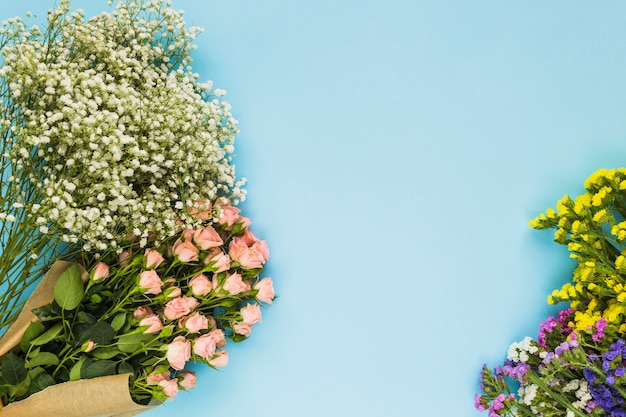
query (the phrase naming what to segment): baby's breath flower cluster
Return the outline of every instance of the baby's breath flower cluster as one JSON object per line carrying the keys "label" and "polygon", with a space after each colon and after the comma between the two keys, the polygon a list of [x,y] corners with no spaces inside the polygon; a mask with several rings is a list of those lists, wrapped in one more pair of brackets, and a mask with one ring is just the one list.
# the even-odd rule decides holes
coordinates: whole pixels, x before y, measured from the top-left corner
{"label": "baby's breath flower cluster", "polygon": [[111,13],[104,13],[87,20],[81,10],[71,11],[70,0],[60,0],[58,7],[49,11],[45,27],[28,26],[19,18],[7,19],[0,29],[0,151],[2,186],[0,190],[0,284],[4,293],[0,297],[0,329],[6,324],[19,306],[17,301],[24,288],[41,277],[52,259],[79,249],[100,255],[108,251],[119,252],[132,243],[146,246],[150,240],[155,244],[185,228],[198,227],[198,220],[190,214],[204,211],[222,197],[235,204],[245,198],[244,180],[237,180],[232,159],[234,136],[239,130],[228,103],[222,100],[225,90],[213,89],[211,82],[202,82],[191,69],[193,41],[201,29],[185,27],[182,11],[172,10],[168,1],[122,0]]}
{"label": "baby's breath flower cluster", "polygon": [[236,180],[231,157],[238,122],[230,114],[230,107],[212,88],[211,83],[201,83],[190,69],[192,41],[200,29],[186,29],[181,13],[171,9],[163,1],[128,1],[118,3],[116,11],[85,20],[81,11],[70,12],[70,0],[62,0],[59,7],[49,13],[47,29],[42,32],[35,27],[27,32],[19,21],[4,32],[9,38],[2,50],[4,65],[0,70],[0,76],[5,82],[5,99],[12,107],[2,116],[6,140],[12,142],[7,152],[15,169],[28,172],[37,203],[24,207],[35,220],[41,233],[57,233],[64,242],[81,243],[83,250],[98,252],[118,248],[132,236],[145,245],[149,236],[159,240],[172,235],[182,227],[197,225],[185,211],[224,196],[235,202],[243,198],[242,182]]}

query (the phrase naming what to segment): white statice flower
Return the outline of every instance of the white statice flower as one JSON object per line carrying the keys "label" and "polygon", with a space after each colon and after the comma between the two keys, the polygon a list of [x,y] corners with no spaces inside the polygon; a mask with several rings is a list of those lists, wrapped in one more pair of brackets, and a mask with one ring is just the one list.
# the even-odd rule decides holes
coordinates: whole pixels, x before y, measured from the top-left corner
{"label": "white statice flower", "polygon": [[[55,36],[44,36],[38,29],[27,32],[23,26],[16,27],[16,36],[3,47],[0,73],[12,101],[22,103],[0,114],[0,126],[10,126],[13,143],[7,152],[15,166],[29,173],[38,199],[38,209],[30,211],[43,233],[53,231],[69,242],[80,241],[85,250],[102,251],[116,247],[132,234],[144,245],[149,237],[160,239],[172,235],[182,227],[198,226],[197,220],[187,212],[198,200],[211,201],[227,197],[234,205],[245,198],[244,181],[236,178],[232,158],[234,138],[238,131],[237,122],[224,98],[225,90],[213,89],[212,82],[201,82],[190,66],[193,40],[200,30],[186,27],[181,13],[168,8],[167,2],[143,0],[119,3],[114,11],[85,20],[81,10],[69,13],[69,0],[61,0],[59,6],[48,15],[48,24]],[[16,127],[12,120],[23,121]]]}
{"label": "white statice flower", "polygon": [[527,336],[521,341],[512,343],[509,347],[507,355],[508,359],[515,362],[521,362],[526,363],[530,358],[529,354],[531,355],[538,352],[538,347],[533,343],[532,338]]}
{"label": "white statice flower", "polygon": [[518,390],[518,394],[521,403],[525,404],[530,406],[537,395],[538,386],[534,384],[530,384],[526,385],[522,385]]}

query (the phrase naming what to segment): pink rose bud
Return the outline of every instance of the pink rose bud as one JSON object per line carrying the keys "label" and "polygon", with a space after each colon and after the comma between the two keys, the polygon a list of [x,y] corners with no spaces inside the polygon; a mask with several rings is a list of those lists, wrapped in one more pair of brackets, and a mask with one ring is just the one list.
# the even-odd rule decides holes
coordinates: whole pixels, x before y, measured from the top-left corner
{"label": "pink rose bud", "polygon": [[190,241],[182,241],[178,240],[173,247],[173,252],[181,262],[192,262],[198,260],[199,251],[197,247]]}
{"label": "pink rose bud", "polygon": [[240,209],[233,207],[227,199],[223,199],[218,202],[217,208],[219,212],[218,223],[225,226],[231,226],[235,223],[239,216]]}
{"label": "pink rose bud", "polygon": [[242,335],[248,338],[250,334],[252,329],[252,325],[247,323],[237,323],[232,326],[234,332],[238,334]]}
{"label": "pink rose bud", "polygon": [[145,265],[146,269],[156,269],[164,260],[163,255],[159,252],[155,250],[147,248],[144,254],[145,260]]}
{"label": "pink rose bud", "polygon": [[153,270],[148,270],[150,271],[145,271],[140,274],[139,288],[143,293],[156,295],[161,293],[162,291],[161,287],[163,283],[157,273]]}
{"label": "pink rose bud", "polygon": [[196,230],[193,236],[193,239],[197,246],[203,250],[207,250],[211,248],[218,247],[224,243],[218,232],[214,228],[210,226],[206,226],[206,227]]}
{"label": "pink rose bud", "polygon": [[196,386],[196,373],[191,371],[182,371],[178,373],[178,382],[180,387],[186,390],[188,390]]}
{"label": "pink rose bud", "polygon": [[194,217],[200,220],[207,220],[211,217],[210,213],[211,209],[211,203],[203,199],[199,199],[195,205],[198,207],[191,207],[189,210],[189,214]]}
{"label": "pink rose bud", "polygon": [[211,268],[213,272],[217,273],[227,271],[230,267],[230,257],[226,254],[219,248],[215,248],[211,250],[203,260],[204,264],[208,266],[212,264]]}
{"label": "pink rose bud", "polygon": [[246,230],[242,236],[240,237],[243,242],[245,242],[247,246],[251,246],[252,245],[259,240],[252,232],[251,230]]}
{"label": "pink rose bud", "polygon": [[182,241],[192,241],[194,233],[195,233],[195,229],[184,229],[182,233]]}
{"label": "pink rose bud", "polygon": [[90,352],[95,346],[95,344],[93,340],[89,340],[82,345],[84,353],[85,352]]}
{"label": "pink rose bud", "polygon": [[162,330],[163,326],[159,317],[155,314],[151,314],[141,319],[138,326],[150,326],[143,332],[147,334],[157,333]]}
{"label": "pink rose bud", "polygon": [[103,262],[99,262],[94,269],[91,274],[91,279],[96,283],[104,281],[108,276],[109,274],[109,266]]}
{"label": "pink rose bud", "polygon": [[153,373],[147,376],[146,380],[148,384],[153,385],[159,384],[160,381],[169,380],[170,378],[170,373],[171,372],[168,371],[161,373]]}
{"label": "pink rose bud", "polygon": [[208,319],[204,316],[197,312],[195,312],[189,316],[182,319],[183,327],[187,329],[191,333],[200,333],[200,331],[208,329]]}
{"label": "pink rose bud", "polygon": [[178,380],[163,380],[158,383],[163,389],[163,393],[168,397],[168,400],[173,400],[173,399],[178,393]]}
{"label": "pink rose bud", "polygon": [[273,282],[270,276],[262,279],[255,284],[253,288],[258,291],[256,298],[258,300],[265,303],[272,304],[274,297],[275,299],[275,294],[273,286]]}
{"label": "pink rose bud", "polygon": [[203,274],[199,274],[192,278],[189,283],[189,286],[193,295],[200,297],[207,295],[213,288],[211,281]]}
{"label": "pink rose bud", "polygon": [[248,304],[247,306],[243,307],[240,311],[242,318],[244,323],[251,324],[251,325],[257,323],[261,321],[261,312],[259,304]]}
{"label": "pink rose bud", "polygon": [[216,347],[216,342],[214,337],[209,334],[205,334],[195,339],[193,343],[193,352],[200,357],[209,360],[215,355]]}
{"label": "pink rose bud", "polygon": [[130,251],[126,250],[122,252],[121,252],[118,257],[118,262],[119,262],[121,266],[125,267],[128,265],[131,255]]}
{"label": "pink rose bud", "polygon": [[216,354],[209,362],[210,365],[216,367],[222,367],[227,366],[228,362],[228,355],[226,351],[223,350],[216,353]]}
{"label": "pink rose bud", "polygon": [[226,339],[224,333],[221,329],[215,329],[211,330],[207,335],[215,340],[216,345],[219,349],[224,347],[226,343]]}
{"label": "pink rose bud", "polygon": [[229,254],[231,258],[239,263],[244,269],[252,269],[261,268],[263,264],[267,261],[269,254],[266,243],[262,241],[256,241],[249,247],[243,237],[234,237],[229,244]]}
{"label": "pink rose bud", "polygon": [[178,287],[169,287],[171,288],[167,288],[164,293],[167,298],[173,298],[180,297],[182,293],[180,288]]}
{"label": "pink rose bud", "polygon": [[133,313],[133,317],[136,319],[141,319],[153,313],[150,307],[138,307]]}
{"label": "pink rose bud", "polygon": [[181,296],[183,297],[176,298],[166,303],[163,315],[169,320],[176,320],[190,313],[192,309],[196,307],[198,303],[193,297]]}
{"label": "pink rose bud", "polygon": [[176,370],[182,370],[187,362],[190,358],[191,354],[191,343],[182,336],[179,336],[174,339],[174,341],[168,345],[166,357],[171,367]]}
{"label": "pink rose bud", "polygon": [[250,290],[250,285],[248,282],[244,282],[241,275],[237,273],[235,273],[228,276],[225,281],[222,288],[232,295],[236,295]]}
{"label": "pink rose bud", "polygon": [[240,216],[237,221],[237,224],[241,224],[240,225],[242,229],[247,229],[251,224],[251,222],[249,218],[248,217]]}

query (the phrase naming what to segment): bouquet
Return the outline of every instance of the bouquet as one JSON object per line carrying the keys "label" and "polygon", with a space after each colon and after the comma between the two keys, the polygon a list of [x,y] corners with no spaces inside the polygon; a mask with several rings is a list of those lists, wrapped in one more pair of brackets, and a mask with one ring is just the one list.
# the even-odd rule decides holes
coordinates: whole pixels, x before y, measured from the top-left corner
{"label": "bouquet", "polygon": [[[184,368],[190,360],[216,368],[227,365],[226,340],[243,341],[261,319],[261,305],[271,304],[275,297],[272,279],[260,276],[270,255],[266,242],[257,238],[237,205],[245,198],[244,179],[237,179],[232,161],[237,124],[224,97],[226,93],[192,72],[190,55],[198,28],[186,28],[182,14],[165,1],[122,0],[113,11],[86,20],[81,10],[71,11],[69,0],[61,0],[58,7],[48,12],[46,28],[28,27],[19,17],[7,20],[0,30],[0,133],[2,137],[2,186],[0,190],[0,288],[0,329],[5,330],[0,342],[0,414],[86,416],[140,412],[196,385],[196,374]],[[90,404],[77,403],[74,398],[87,398]],[[90,401],[95,394],[101,401]]]}
{"label": "bouquet", "polygon": [[595,172],[585,183],[586,192],[573,199],[566,195],[557,203],[556,210],[550,209],[529,223],[536,229],[555,229],[555,241],[568,247],[571,256],[577,263],[572,280],[550,294],[547,301],[551,304],[568,303],[556,316],[548,318],[541,323],[536,339],[529,337],[510,345],[505,363],[493,369],[484,366],[480,376],[482,393],[475,395],[475,405],[478,410],[488,412],[490,416],[602,416],[621,417],[626,415],[626,169],[602,170]]}

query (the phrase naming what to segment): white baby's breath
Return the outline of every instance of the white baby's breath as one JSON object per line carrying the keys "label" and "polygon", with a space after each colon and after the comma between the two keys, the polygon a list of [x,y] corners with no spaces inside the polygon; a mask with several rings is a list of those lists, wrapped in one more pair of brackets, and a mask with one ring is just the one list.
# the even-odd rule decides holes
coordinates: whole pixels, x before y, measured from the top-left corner
{"label": "white baby's breath", "polygon": [[[214,201],[223,196],[236,203],[245,197],[244,181],[236,179],[231,157],[237,123],[224,100],[225,90],[212,89],[212,82],[199,82],[199,76],[190,70],[192,42],[200,29],[186,28],[181,13],[170,9],[168,2],[154,1],[120,2],[114,11],[85,20],[81,11],[70,12],[70,0],[61,0],[60,5],[48,15],[48,28],[42,31],[35,27],[28,30],[20,20],[11,20],[3,27],[4,39],[0,72],[8,93],[1,99],[14,103],[2,113],[0,124],[10,142],[7,155],[15,168],[27,172],[37,200],[37,207],[26,204],[25,209],[35,219],[41,233],[53,233],[67,242],[80,242],[84,250],[101,252],[116,247],[133,235],[144,245],[149,236],[158,239],[172,235],[182,227],[192,227],[196,221],[184,208],[194,206],[198,200]],[[5,213],[3,219],[12,220],[13,214]]]}

